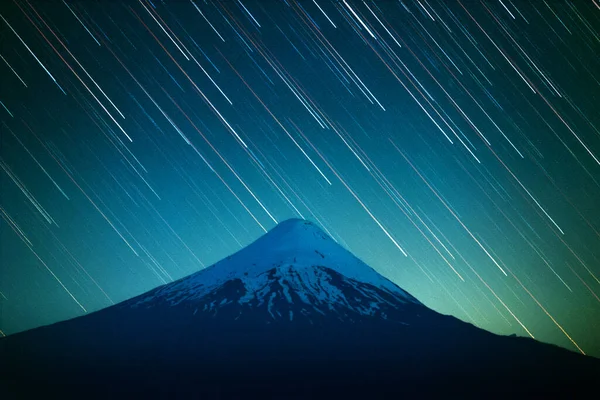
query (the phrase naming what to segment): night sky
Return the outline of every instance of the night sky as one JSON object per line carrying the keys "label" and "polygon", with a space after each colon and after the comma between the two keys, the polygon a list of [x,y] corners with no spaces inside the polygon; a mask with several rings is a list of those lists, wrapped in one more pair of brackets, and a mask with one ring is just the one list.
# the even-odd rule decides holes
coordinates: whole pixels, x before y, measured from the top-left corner
{"label": "night sky", "polygon": [[0,228],[0,330],[9,334],[98,310],[199,270],[240,249],[286,218],[301,217],[314,221],[342,245],[430,307],[497,333],[527,336],[600,357],[600,2],[596,0],[556,1],[341,0],[191,1],[5,1],[0,4]]}

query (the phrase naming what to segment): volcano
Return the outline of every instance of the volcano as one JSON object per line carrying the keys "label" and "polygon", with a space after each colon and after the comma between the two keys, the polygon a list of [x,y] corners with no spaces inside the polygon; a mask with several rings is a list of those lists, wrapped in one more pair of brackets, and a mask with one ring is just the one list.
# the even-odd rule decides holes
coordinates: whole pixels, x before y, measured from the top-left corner
{"label": "volcano", "polygon": [[281,223],[247,247],[208,268],[118,304],[84,316],[27,331],[0,339],[0,398],[36,398],[39,393],[51,398],[246,398],[374,398],[447,396],[465,398],[574,396],[595,389],[595,380],[600,374],[600,360],[527,338],[496,335],[430,309],[347,251],[311,222],[293,219]]}

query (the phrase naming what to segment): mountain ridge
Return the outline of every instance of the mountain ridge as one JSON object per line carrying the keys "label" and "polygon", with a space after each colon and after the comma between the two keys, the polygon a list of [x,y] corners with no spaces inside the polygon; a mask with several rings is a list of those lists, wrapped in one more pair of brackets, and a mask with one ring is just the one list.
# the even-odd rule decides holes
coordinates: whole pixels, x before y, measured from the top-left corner
{"label": "mountain ridge", "polygon": [[[8,393],[25,398],[40,387],[61,398],[128,398],[132,397],[197,398],[314,398],[349,397],[386,398],[391,392],[396,396],[448,395],[452,393],[463,398],[502,395],[514,397],[584,393],[600,372],[600,361],[527,338],[499,336],[430,309],[347,251],[313,224],[302,220],[287,220],[236,253],[207,268],[133,298],[90,314],[0,339],[0,395]],[[498,389],[498,380],[506,382]]]}

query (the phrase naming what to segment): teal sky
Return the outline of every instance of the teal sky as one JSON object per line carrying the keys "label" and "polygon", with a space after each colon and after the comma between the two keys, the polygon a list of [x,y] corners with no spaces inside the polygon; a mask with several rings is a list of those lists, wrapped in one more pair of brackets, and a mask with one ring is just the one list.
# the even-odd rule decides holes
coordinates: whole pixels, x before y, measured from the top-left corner
{"label": "teal sky", "polygon": [[301,217],[314,221],[349,250],[433,309],[498,333],[527,336],[600,357],[600,72],[600,9],[598,2],[436,1],[281,1],[143,2],[1,2],[0,17],[0,331],[9,334],[92,312],[194,272],[240,249],[286,218]]}

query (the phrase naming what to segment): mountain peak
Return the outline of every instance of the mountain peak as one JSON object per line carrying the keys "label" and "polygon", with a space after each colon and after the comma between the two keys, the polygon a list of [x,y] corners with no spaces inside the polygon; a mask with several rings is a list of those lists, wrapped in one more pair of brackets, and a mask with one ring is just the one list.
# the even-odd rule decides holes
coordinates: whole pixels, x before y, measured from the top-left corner
{"label": "mountain peak", "polygon": [[262,249],[266,252],[273,253],[279,253],[293,250],[295,252],[306,250],[314,251],[320,248],[330,246],[334,247],[339,245],[313,222],[304,219],[292,218],[281,222],[265,234],[247,247],[252,247],[256,250]]}
{"label": "mountain peak", "polygon": [[265,235],[274,234],[281,234],[284,232],[293,233],[293,234],[302,236],[310,232],[322,232],[321,228],[311,221],[299,218],[291,218],[280,222]]}
{"label": "mountain peak", "polygon": [[213,265],[180,280],[163,286],[131,300],[131,305],[153,304],[158,298],[171,299],[178,298],[177,302],[198,299],[228,282],[235,281],[241,282],[249,294],[256,292],[275,276],[280,277],[293,286],[295,280],[301,280],[297,284],[305,289],[309,286],[316,292],[322,292],[327,283],[322,280],[330,280],[321,272],[327,270],[355,282],[365,283],[392,294],[409,302],[421,304],[418,300],[374,270],[336,242],[315,224],[306,220],[294,218],[283,221],[252,243],[230,256]]}

